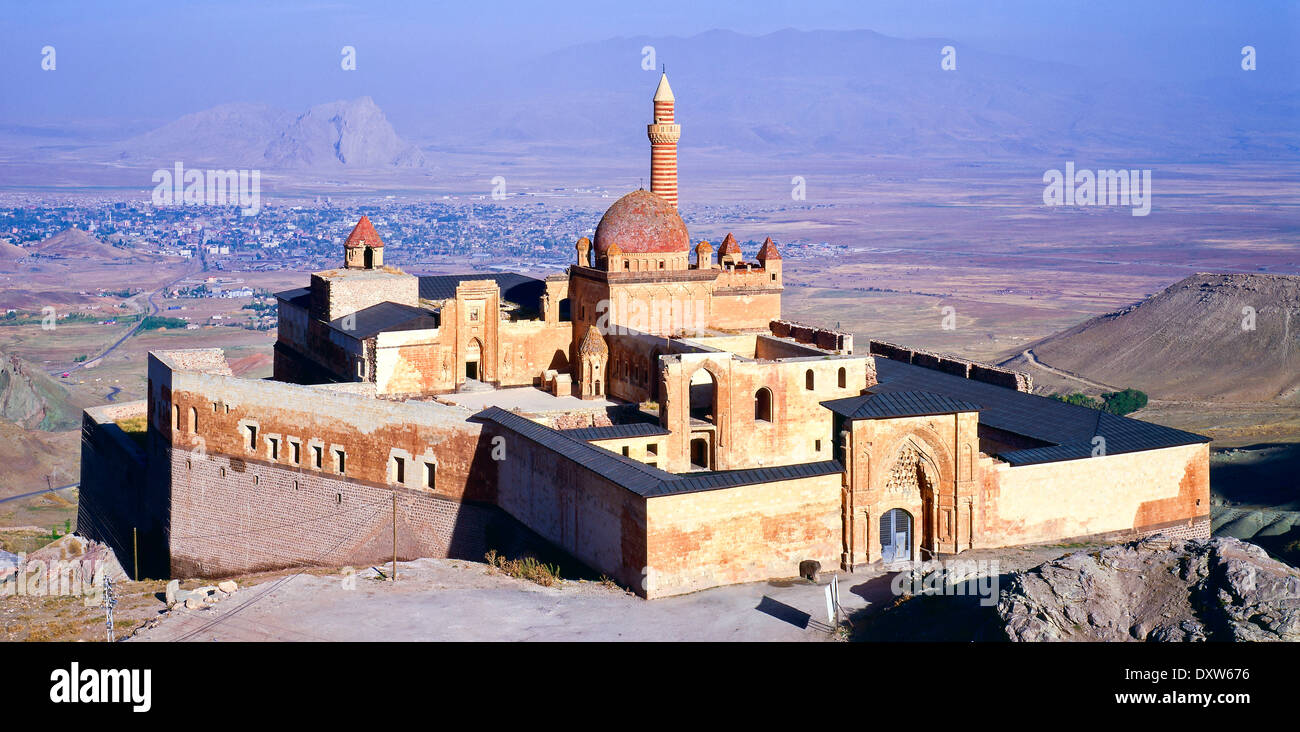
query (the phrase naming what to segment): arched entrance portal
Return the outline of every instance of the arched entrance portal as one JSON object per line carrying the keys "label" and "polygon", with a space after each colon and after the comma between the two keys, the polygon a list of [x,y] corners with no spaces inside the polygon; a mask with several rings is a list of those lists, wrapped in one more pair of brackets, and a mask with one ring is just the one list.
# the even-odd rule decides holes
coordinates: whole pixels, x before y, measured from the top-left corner
{"label": "arched entrance portal", "polygon": [[482,376],[480,366],[482,347],[481,343],[476,337],[467,343],[465,362],[465,376],[467,380],[481,380]]}
{"label": "arched entrance portal", "polygon": [[880,519],[880,530],[881,556],[883,562],[908,561],[912,560],[912,546],[913,524],[912,516],[907,512],[901,509],[893,509],[883,514]]}

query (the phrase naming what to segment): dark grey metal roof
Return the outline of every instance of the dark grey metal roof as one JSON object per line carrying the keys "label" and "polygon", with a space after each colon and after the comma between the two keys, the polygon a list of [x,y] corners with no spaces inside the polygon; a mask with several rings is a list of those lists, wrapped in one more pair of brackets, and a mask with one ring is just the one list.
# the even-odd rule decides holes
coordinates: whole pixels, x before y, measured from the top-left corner
{"label": "dark grey metal roof", "polygon": [[669,430],[656,423],[644,422],[631,423],[561,430],[565,435],[583,440],[599,440],[638,437],[661,436],[670,434]]}
{"label": "dark grey metal roof", "polygon": [[423,275],[418,277],[419,298],[431,300],[445,300],[454,298],[456,290],[461,282],[471,280],[492,280],[496,282],[501,291],[502,300],[539,312],[541,311],[541,298],[545,291],[545,284],[543,280],[516,273],[469,273],[452,275]]}
{"label": "dark grey metal roof", "polygon": [[1209,442],[1207,437],[1060,401],[888,359],[876,358],[876,365],[880,384],[870,389],[875,394],[925,391],[977,405],[980,424],[1052,444],[1048,446],[1004,452],[996,456],[1014,465],[1022,465],[1090,457],[1093,450],[1093,437],[1100,436],[1105,439],[1105,455]]}
{"label": "dark grey metal roof", "polygon": [[[330,328],[358,339],[369,338],[381,332],[438,328],[438,321],[434,314],[424,309],[392,302],[382,302],[358,311],[352,315],[336,319],[327,323]],[[354,319],[349,323],[349,317]]]}
{"label": "dark grey metal roof", "polygon": [[495,407],[491,407],[475,415],[475,419],[494,423],[559,454],[641,496],[648,497],[686,493],[842,473],[845,468],[835,460],[784,466],[724,471],[714,471],[673,474],[644,464],[571,436],[576,430],[554,430],[517,414]]}
{"label": "dark grey metal roof", "polygon": [[838,414],[851,419],[868,419],[949,414],[957,412],[979,411],[980,407],[974,403],[931,392],[919,391],[901,391],[882,393],[870,393],[858,396],[821,402],[823,406]]}
{"label": "dark grey metal roof", "polygon": [[305,309],[309,307],[310,301],[310,288],[306,287],[300,287],[276,293],[275,296],[277,299],[292,303]]}

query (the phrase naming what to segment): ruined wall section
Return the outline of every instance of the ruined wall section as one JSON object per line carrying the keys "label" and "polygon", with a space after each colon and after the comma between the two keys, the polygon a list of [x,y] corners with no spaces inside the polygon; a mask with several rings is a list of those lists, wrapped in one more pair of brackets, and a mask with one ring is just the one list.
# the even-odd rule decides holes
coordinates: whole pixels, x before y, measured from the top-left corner
{"label": "ruined wall section", "polygon": [[811,345],[820,350],[843,354],[853,354],[853,334],[846,332],[812,326],[786,320],[773,319],[766,326],[774,338],[787,338],[799,343]]}

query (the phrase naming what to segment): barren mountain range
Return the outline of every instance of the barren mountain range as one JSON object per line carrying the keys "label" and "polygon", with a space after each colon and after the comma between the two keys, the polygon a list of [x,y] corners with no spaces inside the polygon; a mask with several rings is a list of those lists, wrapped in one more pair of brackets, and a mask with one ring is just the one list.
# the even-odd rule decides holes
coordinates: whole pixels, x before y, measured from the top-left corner
{"label": "barren mountain range", "polygon": [[[665,63],[678,99],[683,151],[718,151],[774,157],[821,155],[900,155],[977,160],[1014,159],[1062,165],[1063,156],[1095,160],[1099,167],[1156,160],[1206,161],[1293,158],[1300,156],[1300,136],[1293,123],[1300,104],[1300,76],[1291,68],[1267,67],[1245,73],[1226,63],[1222,79],[1156,83],[1135,76],[1106,77],[1071,66],[986,51],[957,39],[889,37],[872,31],[782,31],[758,36],[717,29],[690,37],[622,37],[568,47],[521,62],[484,60],[470,69],[431,68],[418,89],[403,77],[376,79],[364,98],[325,103],[298,115],[263,103],[223,103],[114,144],[75,147],[76,127],[46,129],[49,145],[24,147],[22,153],[155,166],[180,158],[225,166],[311,169],[420,166],[426,156],[444,150],[510,151],[569,156],[576,150],[606,158],[641,154],[650,93]],[[941,50],[955,48],[956,69],[941,69]],[[0,135],[17,134],[0,124]]]}

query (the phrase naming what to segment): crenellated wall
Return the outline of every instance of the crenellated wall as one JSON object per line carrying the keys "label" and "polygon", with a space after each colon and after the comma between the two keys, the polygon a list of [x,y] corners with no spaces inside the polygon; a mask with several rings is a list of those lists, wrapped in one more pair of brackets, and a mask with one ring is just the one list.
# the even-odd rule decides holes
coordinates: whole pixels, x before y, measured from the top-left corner
{"label": "crenellated wall", "polygon": [[883,341],[871,340],[869,344],[869,353],[889,359],[919,366],[1028,393],[1032,392],[1033,386],[1032,376],[1026,373],[991,365],[961,359],[953,356],[916,349],[911,349]]}

